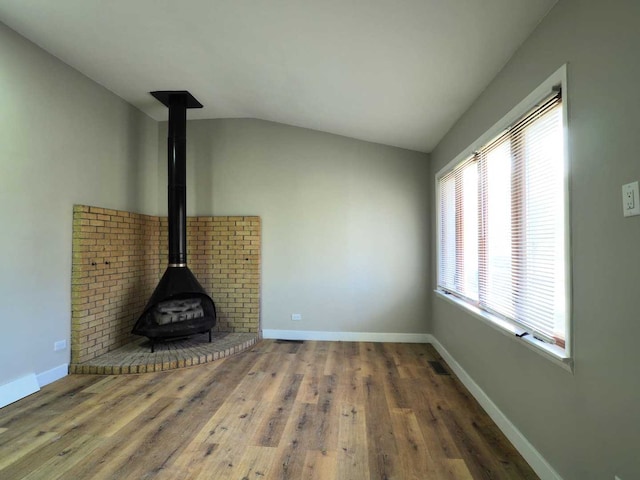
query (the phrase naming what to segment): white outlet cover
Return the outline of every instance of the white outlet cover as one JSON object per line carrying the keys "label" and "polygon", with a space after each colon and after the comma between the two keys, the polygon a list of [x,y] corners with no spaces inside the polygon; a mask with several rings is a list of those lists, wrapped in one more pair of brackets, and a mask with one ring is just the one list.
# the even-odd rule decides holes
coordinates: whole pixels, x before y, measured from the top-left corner
{"label": "white outlet cover", "polygon": [[62,340],[54,343],[54,351],[59,351],[65,349],[67,345],[66,340]]}
{"label": "white outlet cover", "polygon": [[640,215],[640,201],[639,182],[637,181],[622,186],[623,213],[625,217]]}
{"label": "white outlet cover", "polygon": [[291,316],[291,320],[294,321],[300,321],[302,319],[302,315],[300,314],[292,314]]}

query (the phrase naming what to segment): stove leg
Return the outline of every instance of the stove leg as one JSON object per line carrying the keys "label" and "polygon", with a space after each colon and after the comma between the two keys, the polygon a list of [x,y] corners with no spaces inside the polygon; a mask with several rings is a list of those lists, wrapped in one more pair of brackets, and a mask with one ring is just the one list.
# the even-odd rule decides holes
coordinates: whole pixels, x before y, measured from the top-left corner
{"label": "stove leg", "polygon": [[212,341],[212,331],[210,328],[209,333],[209,343],[213,342]]}
{"label": "stove leg", "polygon": [[155,344],[152,340],[151,342],[151,353],[154,353],[155,347],[154,349],[155,345]]}

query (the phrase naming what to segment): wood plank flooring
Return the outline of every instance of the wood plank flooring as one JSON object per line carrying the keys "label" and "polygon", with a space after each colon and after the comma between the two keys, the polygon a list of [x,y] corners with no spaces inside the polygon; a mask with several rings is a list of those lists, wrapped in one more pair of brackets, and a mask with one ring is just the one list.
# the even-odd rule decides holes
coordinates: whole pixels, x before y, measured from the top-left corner
{"label": "wood plank flooring", "polygon": [[534,479],[538,478],[455,376],[436,375],[428,361],[444,362],[430,345],[339,342],[279,342],[265,339],[246,352],[205,365],[168,372],[116,376],[72,375],[43,388],[40,392],[0,410],[0,479],[7,480],[155,479],[160,480],[217,479],[258,480],[282,479],[329,480],[405,480]]}

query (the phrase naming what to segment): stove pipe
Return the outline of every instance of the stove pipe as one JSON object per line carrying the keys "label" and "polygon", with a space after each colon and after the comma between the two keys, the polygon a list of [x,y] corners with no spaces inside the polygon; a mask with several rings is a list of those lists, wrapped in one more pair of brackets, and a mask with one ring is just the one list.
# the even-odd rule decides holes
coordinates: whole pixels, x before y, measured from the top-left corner
{"label": "stove pipe", "polygon": [[185,267],[187,263],[186,222],[187,222],[186,205],[186,112],[187,108],[203,108],[201,104],[187,91],[155,91],[150,94],[169,108],[168,128],[168,233],[169,267]]}
{"label": "stove pipe", "polygon": [[148,337],[153,351],[154,341],[181,337],[208,332],[211,342],[211,329],[216,325],[216,315],[215,304],[187,266],[186,168],[186,109],[203,107],[188,91],[155,91],[150,94],[169,108],[168,140],[168,267],[148,302],[142,314],[134,326],[132,333]]}

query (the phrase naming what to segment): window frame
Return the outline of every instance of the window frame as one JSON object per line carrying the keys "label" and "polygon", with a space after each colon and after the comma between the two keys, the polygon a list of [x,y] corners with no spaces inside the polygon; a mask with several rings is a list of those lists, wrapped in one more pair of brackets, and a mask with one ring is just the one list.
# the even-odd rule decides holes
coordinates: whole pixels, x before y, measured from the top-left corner
{"label": "window frame", "polygon": [[[434,291],[438,296],[464,309],[487,324],[501,332],[517,340],[522,340],[525,345],[572,372],[573,368],[573,340],[571,252],[570,219],[570,183],[571,175],[569,149],[568,114],[567,68],[566,64],[561,67],[475,141],[435,174],[436,260]],[[523,327],[501,316],[481,308],[471,300],[462,298],[438,286],[438,276],[441,268],[440,264],[441,252],[440,180],[458,165],[474,155],[483,146],[490,142],[538,105],[544,99],[548,98],[553,89],[559,87],[562,91],[562,111],[564,147],[564,226],[566,318],[566,335],[564,348],[545,342],[530,335],[521,336],[526,331]]]}

